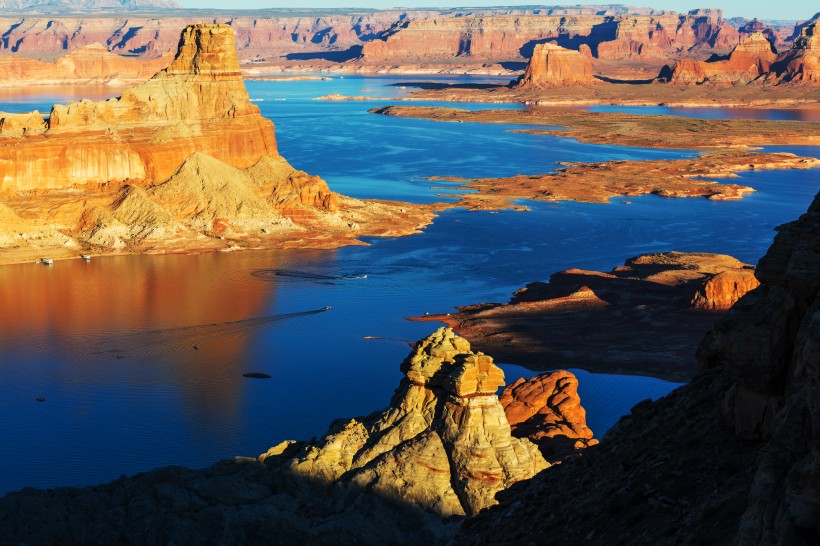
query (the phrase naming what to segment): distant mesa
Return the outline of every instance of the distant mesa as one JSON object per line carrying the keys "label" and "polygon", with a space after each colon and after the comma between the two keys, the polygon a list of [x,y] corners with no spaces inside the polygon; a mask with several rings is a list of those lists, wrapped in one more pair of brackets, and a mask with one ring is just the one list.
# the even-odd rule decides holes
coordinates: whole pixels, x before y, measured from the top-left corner
{"label": "distant mesa", "polygon": [[561,87],[582,84],[591,84],[599,82],[593,75],[592,65],[589,58],[577,51],[571,50],[549,43],[543,43],[535,46],[523,76],[517,81],[516,86],[526,88],[544,88]]}

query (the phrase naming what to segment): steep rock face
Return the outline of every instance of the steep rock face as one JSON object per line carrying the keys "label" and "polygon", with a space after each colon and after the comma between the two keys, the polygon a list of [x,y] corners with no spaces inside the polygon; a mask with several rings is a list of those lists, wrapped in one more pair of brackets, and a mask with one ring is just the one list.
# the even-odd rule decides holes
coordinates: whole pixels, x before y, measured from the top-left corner
{"label": "steep rock face", "polygon": [[597,54],[598,58],[615,60],[649,58],[661,58],[692,49],[704,49],[727,50],[737,43],[738,35],[737,31],[722,19],[722,10],[693,10],[685,15],[678,15],[673,12],[645,17],[626,17],[618,20],[614,38],[606,42],[597,45]]}
{"label": "steep rock face", "polygon": [[125,91],[120,98],[97,102],[87,100],[53,107],[46,131],[40,135],[20,137],[17,133],[0,132],[0,168],[1,191],[63,188],[78,184],[126,181],[165,181],[192,153],[201,152],[241,169],[249,168],[264,155],[277,155],[273,124],[261,116],[257,107],[251,103],[240,74],[232,30],[227,25],[193,25],[183,30],[177,54],[171,65],[148,81]]}
{"label": "steep rock face", "polygon": [[21,82],[35,81],[38,85],[72,83],[99,83],[113,81],[141,81],[146,80],[168,65],[173,57],[171,52],[154,59],[145,59],[126,57],[109,52],[102,44],[93,43],[73,51],[51,63],[18,56],[4,55],[0,56],[0,77],[5,85],[20,86]]}
{"label": "steep rock face", "polygon": [[820,193],[804,216],[781,228],[766,256],[760,260],[756,273],[762,285],[744,296],[705,338],[697,354],[704,372],[690,383],[656,402],[641,402],[609,432],[600,445],[502,494],[499,504],[464,524],[455,544],[509,544],[561,538],[562,542],[582,542],[596,545],[644,543],[649,544],[753,544],[815,545],[820,534],[817,415],[820,395]]}
{"label": "steep rock face", "polygon": [[739,437],[750,439],[766,440],[750,493],[748,506],[740,522],[738,539],[745,543],[796,543],[820,535],[820,439],[816,419],[820,411],[820,193],[807,212],[798,220],[781,227],[773,245],[759,263],[757,275],[763,284],[740,301],[705,339],[698,354],[702,367],[709,369],[726,366],[735,381],[724,397],[724,412]]}
{"label": "steep rock face", "polygon": [[768,73],[777,57],[776,51],[767,37],[759,31],[745,36],[732,51],[727,59],[710,62],[706,61],[682,60],[675,64],[668,79],[669,83],[678,84],[698,84],[706,82],[740,83],[746,83]]}
{"label": "steep rock face", "polygon": [[816,20],[802,28],[800,34],[795,40],[791,49],[778,56],[772,67],[772,77],[780,82],[802,82],[816,85],[820,84],[820,21]]}
{"label": "steep rock face", "polygon": [[348,482],[389,499],[403,500],[444,516],[474,514],[495,503],[494,494],[514,483],[531,477],[548,465],[529,440],[514,438],[503,409],[495,393],[504,382],[503,373],[487,355],[471,352],[468,341],[456,336],[450,329],[441,328],[427,338],[420,341],[401,366],[405,376],[387,409],[364,418],[337,422],[326,437],[297,455],[290,466],[294,474],[313,479]]}
{"label": "steep rock face", "polygon": [[588,428],[586,422],[586,414],[578,394],[578,380],[571,372],[563,370],[538,375],[528,380],[521,378],[505,388],[499,398],[511,427],[513,435],[520,438],[527,438],[536,443],[544,456],[551,461],[563,459],[577,450],[599,443],[593,437],[593,431]]}
{"label": "steep rock face", "polygon": [[589,58],[576,51],[570,50],[548,43],[535,45],[532,56],[527,65],[525,73],[518,81],[517,86],[531,88],[546,88],[595,83],[599,81],[594,78],[591,63]]}

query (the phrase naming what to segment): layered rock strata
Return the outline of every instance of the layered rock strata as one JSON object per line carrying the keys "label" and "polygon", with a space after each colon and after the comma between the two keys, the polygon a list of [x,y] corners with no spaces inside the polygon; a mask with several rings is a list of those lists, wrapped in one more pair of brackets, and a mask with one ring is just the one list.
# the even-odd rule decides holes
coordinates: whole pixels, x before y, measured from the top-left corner
{"label": "layered rock strata", "polygon": [[551,462],[564,459],[584,448],[598,444],[598,440],[593,438],[593,431],[586,425],[586,410],[582,407],[578,391],[578,380],[574,374],[565,370],[552,372],[538,375],[528,380],[520,378],[504,389],[499,398],[511,427],[514,437],[527,438],[537,444],[545,458]]}
{"label": "layered rock strata", "polygon": [[290,467],[293,474],[324,481],[342,480],[389,499],[408,502],[444,516],[475,514],[494,503],[495,493],[514,483],[531,477],[548,466],[531,441],[513,437],[503,408],[495,392],[504,384],[504,372],[494,364],[490,356],[471,352],[469,343],[443,327],[417,345],[401,366],[405,375],[387,410],[359,419],[337,422],[325,438],[295,457]]}
{"label": "layered rock strata", "polygon": [[736,300],[758,284],[749,266],[729,256],[716,254],[668,252],[635,257],[608,273],[573,269],[553,274],[548,283],[534,282],[516,292],[507,304],[487,303],[459,307],[459,313],[423,316],[412,319],[441,321],[453,328],[479,348],[509,362],[540,370],[573,367],[599,372],[648,375],[674,381],[687,381],[698,371],[692,356],[704,335]]}
{"label": "layered rock strata", "polygon": [[84,84],[120,84],[147,80],[171,62],[173,56],[171,52],[158,58],[146,59],[122,56],[108,51],[103,44],[94,43],[72,51],[53,62],[47,62],[20,56],[0,55],[0,86],[18,86],[30,82],[38,85],[83,83]]}
{"label": "layered rock strata", "polygon": [[528,541],[582,542],[595,545],[622,543],[671,544],[709,543],[814,545],[820,535],[820,511],[818,507],[818,436],[815,417],[818,412],[820,325],[820,193],[803,217],[783,227],[755,272],[762,285],[744,296],[705,338],[697,354],[704,372],[690,383],[658,401],[640,403],[609,432],[600,445],[500,495],[502,502],[463,525],[455,544],[512,544]]}
{"label": "layered rock strata", "polygon": [[740,83],[748,83],[768,73],[777,57],[777,53],[767,36],[759,32],[755,32],[743,38],[726,59],[712,62],[706,61],[682,60],[677,62],[666,79],[672,84],[699,84],[707,82]]}
{"label": "layered rock strata", "polygon": [[791,49],[778,56],[772,67],[772,73],[771,77],[780,82],[801,82],[815,85],[820,84],[820,20],[815,20],[802,28],[799,36],[795,39]]}
{"label": "layered rock strata", "polygon": [[546,88],[595,83],[600,81],[594,78],[590,60],[576,51],[569,50],[549,43],[535,45],[532,56],[528,62],[525,73],[517,82],[517,86],[529,88]]}
{"label": "layered rock strata", "polygon": [[224,25],[194,25],[183,30],[175,60],[149,81],[126,90],[119,98],[96,102],[87,100],[53,107],[47,120],[38,112],[0,115],[0,200],[8,210],[27,222],[0,239],[0,263],[26,261],[44,254],[54,258],[75,256],[81,252],[157,252],[227,250],[249,247],[334,247],[358,242],[360,235],[393,236],[414,233],[433,219],[433,207],[355,200],[333,193],[324,180],[294,168],[277,153],[273,124],[251,103],[241,77],[231,27]]}
{"label": "layered rock strata", "polygon": [[0,192],[42,189],[60,189],[79,184],[121,182],[160,182],[170,177],[192,153],[201,152],[242,169],[252,166],[264,155],[277,155],[273,124],[260,115],[258,107],[251,103],[240,74],[233,33],[227,25],[201,25],[188,27],[183,31],[177,54],[172,63],[149,81],[124,91],[121,98],[98,102],[84,101],[54,106],[42,132],[28,126],[24,134],[0,132]]}

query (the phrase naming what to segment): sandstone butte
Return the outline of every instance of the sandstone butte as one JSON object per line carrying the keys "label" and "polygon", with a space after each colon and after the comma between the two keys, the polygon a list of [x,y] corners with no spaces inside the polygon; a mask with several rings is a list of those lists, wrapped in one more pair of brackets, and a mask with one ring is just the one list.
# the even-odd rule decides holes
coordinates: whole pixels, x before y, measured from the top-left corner
{"label": "sandstone butte", "polygon": [[411,320],[444,322],[469,340],[476,348],[495,355],[504,361],[540,370],[562,367],[575,367],[597,372],[647,375],[674,381],[687,381],[698,371],[692,356],[704,335],[739,298],[759,285],[751,267],[729,256],[719,254],[669,252],[635,257],[608,273],[575,269],[569,269],[552,275],[548,283],[534,282],[515,292],[509,303],[484,303],[458,307],[459,313],[415,317]]}
{"label": "sandstone butte", "polygon": [[519,87],[543,88],[567,86],[579,84],[590,84],[600,82],[593,75],[592,65],[589,58],[576,51],[566,49],[550,43],[543,43],[535,46],[531,57],[527,64],[524,75],[516,82]]}
{"label": "sandstone butte", "polygon": [[820,83],[820,41],[817,37],[820,24],[817,20],[801,28],[800,34],[794,41],[790,49],[778,55],[767,36],[759,32],[755,32],[742,39],[726,59],[713,61],[695,61],[686,59],[678,61],[671,70],[663,69],[659,78],[674,84],[728,83],[748,83],[753,81],[767,83],[797,83],[816,84]]}
{"label": "sandstone butte", "polygon": [[[557,372],[526,381],[520,380],[502,393],[503,405],[496,394],[505,376],[490,356],[471,351],[469,342],[442,327],[417,343],[400,367],[404,375],[388,407],[369,416],[334,421],[325,437],[307,442],[283,442],[256,458],[239,457],[199,471],[175,467],[163,468],[90,488],[59,488],[43,491],[29,489],[0,498],[0,537],[13,543],[109,543],[340,544],[444,544],[462,519],[495,504],[495,494],[550,467],[529,438],[543,429],[540,446],[565,443],[563,436],[579,435],[584,443],[592,444],[571,374]],[[510,427],[504,405],[512,418],[525,419],[518,434]]]}
{"label": "sandstone butte", "polygon": [[773,244],[754,271],[761,285],[741,298],[704,338],[697,352],[701,372],[691,383],[654,402],[643,401],[613,427],[599,446],[499,495],[501,503],[462,525],[454,544],[511,544],[549,542],[556,536],[565,544],[676,544],[813,545],[820,534],[820,512],[817,499],[820,468],[819,435],[816,418],[820,407],[820,196],[816,196],[805,215],[779,228]]}
{"label": "sandstone butte", "polygon": [[333,246],[355,243],[360,235],[401,235],[415,232],[433,218],[431,207],[354,200],[332,193],[324,180],[293,168],[278,154],[273,124],[250,101],[240,73],[233,32],[228,25],[193,25],[183,29],[177,53],[171,64],[146,82],[125,90],[119,98],[96,102],[86,100],[53,107],[47,120],[37,112],[0,115],[0,213],[9,220],[0,227],[1,262],[28,260],[35,256],[66,257],[85,252],[161,252],[283,246]]}
{"label": "sandstone butte", "polygon": [[32,83],[37,85],[81,83],[86,84],[113,83],[127,83],[147,80],[170,63],[173,58],[172,50],[157,58],[139,58],[122,56],[108,51],[102,44],[94,43],[72,51],[53,62],[47,62],[20,56],[0,56],[0,87],[15,86]]}

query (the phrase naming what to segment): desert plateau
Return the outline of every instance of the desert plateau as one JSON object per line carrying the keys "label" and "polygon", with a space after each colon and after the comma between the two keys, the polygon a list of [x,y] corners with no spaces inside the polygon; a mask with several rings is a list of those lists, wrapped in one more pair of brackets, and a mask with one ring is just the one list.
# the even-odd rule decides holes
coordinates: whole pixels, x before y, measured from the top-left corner
{"label": "desert plateau", "polygon": [[0,438],[0,546],[213,544],[217,545],[476,544],[816,545],[820,540],[820,435],[820,12],[794,0],[772,5],[716,0],[711,6],[535,5],[396,7],[380,0],[361,8],[238,1],[230,6],[181,0],[0,0]]}

